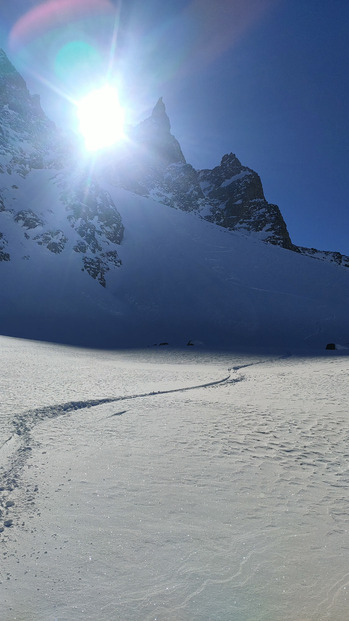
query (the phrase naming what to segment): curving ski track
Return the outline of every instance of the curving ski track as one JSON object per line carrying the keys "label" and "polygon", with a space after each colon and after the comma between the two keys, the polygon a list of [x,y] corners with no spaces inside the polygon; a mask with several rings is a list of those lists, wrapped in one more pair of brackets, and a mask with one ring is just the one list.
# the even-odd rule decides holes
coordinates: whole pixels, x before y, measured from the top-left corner
{"label": "curving ski track", "polygon": [[[31,432],[40,421],[65,415],[78,410],[95,407],[103,404],[120,402],[130,400],[141,399],[175,393],[185,392],[204,388],[217,387],[242,381],[244,377],[232,377],[232,373],[237,373],[240,369],[257,363],[250,365],[244,365],[228,369],[228,375],[219,380],[191,386],[184,386],[179,388],[147,392],[121,396],[68,402],[29,410],[15,416],[13,420],[14,433],[6,440],[0,448],[0,457],[6,452],[7,465],[3,470],[0,482],[0,532],[4,531],[1,521],[8,522],[18,503],[13,503],[11,499],[12,493],[19,488],[21,471],[35,442],[32,436]],[[27,502],[23,499],[25,504],[33,503],[33,490],[26,490]]]}

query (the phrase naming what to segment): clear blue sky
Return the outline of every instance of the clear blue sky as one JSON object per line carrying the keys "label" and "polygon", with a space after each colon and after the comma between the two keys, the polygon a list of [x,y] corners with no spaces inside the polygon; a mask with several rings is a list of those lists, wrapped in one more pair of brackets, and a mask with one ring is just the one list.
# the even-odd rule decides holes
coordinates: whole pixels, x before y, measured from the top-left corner
{"label": "clear blue sky", "polygon": [[[260,173],[267,200],[279,205],[295,244],[349,253],[349,192],[347,186],[349,151],[349,2],[345,0],[188,0],[125,0],[121,3],[110,0],[53,0],[43,3],[27,0],[12,0],[0,5],[0,43],[25,79],[31,92],[40,92],[43,109],[58,125],[76,126],[74,106],[55,90],[76,99],[109,71],[111,76],[118,79],[131,122],[136,122],[149,114],[158,97],[163,96],[172,125],[172,131],[180,142],[186,159],[196,168],[210,168],[218,164],[223,154],[233,151],[242,162]],[[40,12],[29,13],[40,4],[47,4]]]}

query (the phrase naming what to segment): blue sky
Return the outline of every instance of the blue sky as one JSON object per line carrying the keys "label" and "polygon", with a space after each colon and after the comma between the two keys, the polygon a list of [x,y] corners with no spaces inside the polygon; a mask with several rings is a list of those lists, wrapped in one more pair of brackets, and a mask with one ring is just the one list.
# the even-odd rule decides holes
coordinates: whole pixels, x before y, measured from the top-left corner
{"label": "blue sky", "polygon": [[292,239],[296,244],[349,253],[349,194],[347,187],[349,148],[348,96],[349,92],[349,3],[345,0],[207,0],[146,1],[134,0],[120,3],[103,0],[49,0],[46,13],[36,13],[31,21],[25,16],[40,3],[30,0],[13,0],[0,8],[0,43],[25,79],[31,92],[40,92],[43,109],[57,124],[76,128],[75,107],[55,90],[74,99],[91,87],[98,76],[107,73],[118,80],[131,122],[136,122],[149,114],[158,97],[163,96],[172,125],[172,131],[180,142],[186,159],[196,168],[210,168],[218,164],[225,152],[234,152],[243,163],[260,173],[267,201],[278,204],[287,223]]}

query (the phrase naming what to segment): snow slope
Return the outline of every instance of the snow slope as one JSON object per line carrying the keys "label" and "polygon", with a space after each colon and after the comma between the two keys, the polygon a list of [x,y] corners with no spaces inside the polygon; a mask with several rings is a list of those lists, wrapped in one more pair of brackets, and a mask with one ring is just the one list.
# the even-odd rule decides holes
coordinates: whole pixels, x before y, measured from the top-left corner
{"label": "snow slope", "polygon": [[[346,345],[349,341],[349,271],[334,265],[328,265],[223,229],[200,219],[195,215],[171,208],[113,186],[100,179],[100,183],[109,193],[120,215],[125,228],[123,240],[117,247],[122,266],[109,266],[105,289],[84,270],[80,254],[72,250],[79,238],[77,231],[70,225],[59,195],[55,171],[37,170],[29,173],[25,179],[15,178],[14,199],[26,192],[30,209],[37,199],[41,206],[35,210],[43,216],[51,230],[60,229],[67,241],[63,251],[55,255],[46,247],[33,242],[34,233],[27,239],[21,226],[13,221],[13,214],[6,211],[1,214],[12,260],[0,262],[1,283],[0,302],[0,330],[4,334],[98,347],[142,347],[165,341],[174,346],[183,346],[190,340],[215,348],[323,349],[328,341]],[[45,188],[45,198],[40,197],[39,188]],[[103,248],[108,248],[109,240],[102,241]]]}
{"label": "snow slope", "polygon": [[201,354],[192,347],[176,353],[162,348],[140,352],[95,352],[1,337],[2,426],[17,437],[15,446],[9,439],[0,449],[0,463],[4,466],[1,496],[2,521],[13,520],[1,534],[0,590],[2,619],[29,621],[188,621],[232,621],[348,621],[348,458],[349,432],[347,408],[348,358],[337,352],[326,352],[322,358],[273,357]]}

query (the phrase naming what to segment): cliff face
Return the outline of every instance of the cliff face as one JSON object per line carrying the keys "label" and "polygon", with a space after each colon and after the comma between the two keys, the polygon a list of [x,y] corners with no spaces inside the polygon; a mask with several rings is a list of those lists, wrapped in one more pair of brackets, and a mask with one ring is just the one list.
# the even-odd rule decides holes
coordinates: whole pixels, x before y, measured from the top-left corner
{"label": "cliff face", "polygon": [[31,96],[23,79],[10,62],[4,52],[0,49],[0,155],[1,159],[0,166],[0,172],[8,171],[10,173],[15,171],[24,177],[30,170],[57,165],[59,134],[54,125],[45,115],[41,108],[38,96]]}
{"label": "cliff face", "polygon": [[246,166],[242,166],[237,157],[232,153],[224,156],[220,165],[211,170],[199,170],[199,177],[201,189],[211,205],[210,213],[205,218],[226,228],[257,236],[262,240],[292,250],[296,250],[290,238],[285,222],[278,207],[267,202],[265,198],[260,178],[256,172]]}
{"label": "cliff face", "polygon": [[154,199],[164,204],[186,211],[196,212],[199,216],[228,230],[237,231],[260,240],[316,259],[349,267],[349,257],[336,252],[299,247],[291,241],[286,223],[278,206],[266,200],[259,175],[249,167],[242,165],[234,153],[224,155],[220,164],[211,170],[207,169],[197,171],[185,160],[179,143],[171,133],[170,123],[162,98],[156,105],[150,117],[131,130],[131,145],[126,153],[116,154],[108,168],[108,174],[112,181],[126,189]]}
{"label": "cliff face", "polygon": [[171,133],[170,123],[162,98],[157,103],[150,117],[130,131],[130,141],[126,158],[124,151],[120,154],[116,154],[108,168],[112,180],[126,189],[155,199],[167,205],[187,211],[195,211],[203,218],[225,228],[257,237],[262,241],[278,245],[291,250],[296,250],[290,239],[286,224],[278,207],[267,202],[264,195],[261,181],[257,173],[242,164],[234,154],[228,154],[223,157],[220,165],[211,170],[195,170],[185,159],[178,141]]}
{"label": "cliff face", "polygon": [[162,98],[157,103],[150,117],[130,131],[130,141],[126,152],[116,153],[108,167],[109,174],[113,181],[125,188],[145,196],[151,197],[167,205],[187,211],[195,211],[202,217],[222,227],[258,237],[260,240],[294,250],[295,250],[278,206],[268,203],[265,198],[260,178],[253,170],[242,165],[235,155],[230,154],[223,157],[220,165],[211,170],[198,171],[185,161],[180,145],[170,131],[170,123]]}

